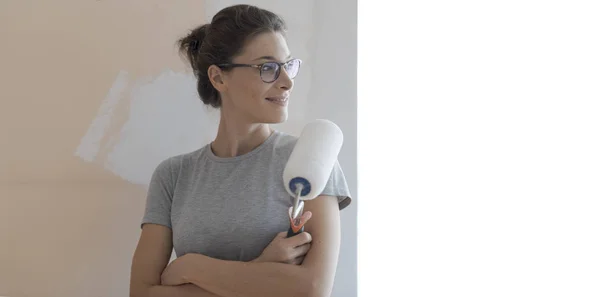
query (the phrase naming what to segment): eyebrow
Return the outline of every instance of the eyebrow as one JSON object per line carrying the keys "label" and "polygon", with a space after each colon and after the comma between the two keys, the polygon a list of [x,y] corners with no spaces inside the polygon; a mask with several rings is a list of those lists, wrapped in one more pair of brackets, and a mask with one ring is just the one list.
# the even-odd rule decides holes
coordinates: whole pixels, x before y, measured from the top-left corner
{"label": "eyebrow", "polygon": [[[262,56],[262,57],[254,59],[253,61],[264,60],[270,60],[277,61],[277,59],[275,57],[271,56]],[[284,59],[287,60],[293,56],[290,54]]]}

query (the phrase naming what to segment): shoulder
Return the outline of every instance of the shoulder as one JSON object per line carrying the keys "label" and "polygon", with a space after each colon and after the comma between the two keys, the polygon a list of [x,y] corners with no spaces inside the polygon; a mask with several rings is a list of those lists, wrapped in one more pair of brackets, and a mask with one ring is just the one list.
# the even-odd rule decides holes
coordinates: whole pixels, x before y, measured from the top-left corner
{"label": "shoulder", "polygon": [[298,140],[298,137],[284,132],[278,131],[274,132],[276,133],[273,143],[273,148],[278,151],[287,152],[290,154]]}
{"label": "shoulder", "polygon": [[167,177],[167,176],[172,177],[179,174],[185,168],[187,164],[195,164],[202,156],[205,152],[207,146],[203,146],[202,148],[189,152],[179,154],[164,158],[160,161],[158,163],[155,169],[155,174]]}

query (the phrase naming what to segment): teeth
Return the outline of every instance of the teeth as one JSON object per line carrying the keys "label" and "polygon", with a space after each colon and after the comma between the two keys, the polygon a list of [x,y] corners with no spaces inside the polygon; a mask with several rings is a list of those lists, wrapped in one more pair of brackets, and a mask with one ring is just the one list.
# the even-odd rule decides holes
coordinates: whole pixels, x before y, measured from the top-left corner
{"label": "teeth", "polygon": [[268,100],[280,102],[282,102],[286,101],[286,99],[282,99],[268,98]]}

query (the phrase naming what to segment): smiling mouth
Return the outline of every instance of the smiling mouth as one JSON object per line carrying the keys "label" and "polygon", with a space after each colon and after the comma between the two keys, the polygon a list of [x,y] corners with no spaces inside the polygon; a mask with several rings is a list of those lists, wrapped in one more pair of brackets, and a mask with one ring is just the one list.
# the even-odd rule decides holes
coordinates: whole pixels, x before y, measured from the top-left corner
{"label": "smiling mouth", "polygon": [[284,98],[266,98],[266,100],[273,102],[280,103],[284,103],[288,101],[288,97]]}

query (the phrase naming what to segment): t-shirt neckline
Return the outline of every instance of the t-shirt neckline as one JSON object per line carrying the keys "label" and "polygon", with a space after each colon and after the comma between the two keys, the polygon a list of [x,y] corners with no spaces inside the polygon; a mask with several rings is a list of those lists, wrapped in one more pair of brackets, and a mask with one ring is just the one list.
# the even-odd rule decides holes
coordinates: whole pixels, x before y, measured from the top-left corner
{"label": "t-shirt neckline", "polygon": [[208,158],[214,161],[221,162],[234,162],[243,160],[251,157],[257,154],[267,146],[271,144],[279,133],[277,130],[273,130],[273,131],[268,137],[265,141],[251,151],[242,155],[231,157],[220,157],[215,155],[211,147],[212,141],[205,146],[206,154]]}

